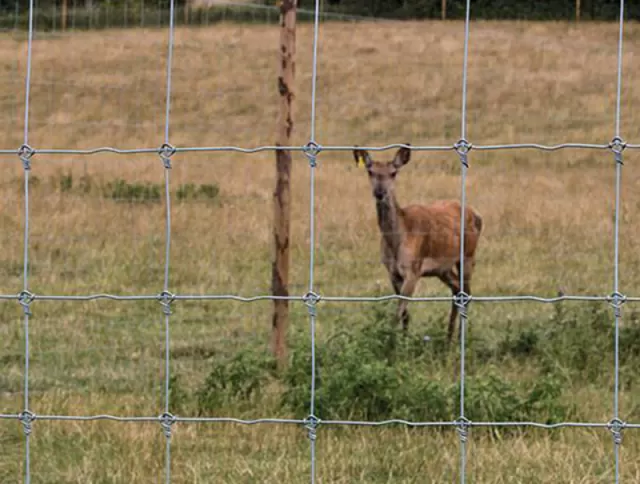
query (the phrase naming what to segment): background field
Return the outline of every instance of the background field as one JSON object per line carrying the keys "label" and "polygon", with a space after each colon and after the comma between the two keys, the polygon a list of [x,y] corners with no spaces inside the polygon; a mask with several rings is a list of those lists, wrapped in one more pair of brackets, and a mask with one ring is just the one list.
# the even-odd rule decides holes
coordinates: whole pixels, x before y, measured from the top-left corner
{"label": "background field", "polygon": [[[614,161],[611,153],[510,151],[472,154],[468,182],[469,201],[484,215],[486,231],[479,249],[472,293],[479,295],[611,294],[613,286]],[[30,287],[35,294],[156,294],[162,290],[164,243],[163,166],[157,155],[36,156],[32,161]],[[468,139],[475,144],[522,142],[609,142],[614,134],[617,25],[609,24],[474,22],[471,30]],[[321,25],[318,74],[318,141],[323,144],[451,144],[459,138],[463,25],[455,22],[328,23]],[[470,314],[469,387],[481,418],[513,418],[513,411],[498,402],[511,391],[525,400],[538,380],[549,384],[548,397],[532,402],[532,418],[606,422],[612,418],[613,387],[612,312],[605,304],[587,307],[567,303],[560,309],[533,303],[473,304]],[[150,29],[38,35],[34,45],[30,143],[34,148],[156,147],[163,143],[166,31]],[[37,414],[158,415],[162,413],[164,320],[159,303],[35,303],[31,327],[31,410]],[[172,292],[252,295],[269,293],[274,154],[176,154],[171,182],[174,199],[170,288]],[[271,145],[275,139],[278,30],[271,26],[217,25],[205,29],[178,28],[174,55],[171,142],[177,145]],[[304,350],[308,320],[305,306],[293,304],[291,328],[295,372],[288,381],[267,375],[246,398],[222,384],[225,368],[262,369],[270,327],[270,303],[176,303],[172,324],[172,372],[176,376],[173,411],[180,416],[306,417],[308,410],[281,403],[293,388],[293,403],[303,401],[301,380],[309,373]],[[375,212],[365,174],[354,167],[350,153],[321,153],[317,175],[317,291],[325,295],[375,295],[391,292],[379,258]],[[35,422],[32,461],[34,482],[161,482],[165,440],[158,424]],[[309,465],[307,432],[294,426],[175,425],[173,482],[307,482]],[[318,482],[451,482],[457,477],[459,450],[454,430],[319,428]],[[571,430],[506,433],[473,430],[469,453],[471,482],[611,482],[613,444],[608,430]],[[439,344],[449,304],[414,304],[411,345],[429,334],[433,342],[402,350],[396,373],[381,372],[404,380],[409,391],[402,417],[416,419],[434,416],[433,393],[454,383],[457,354],[444,352]],[[341,376],[345,388],[393,388],[376,378],[378,350],[368,350],[387,326],[385,309],[373,304],[320,304],[317,329],[321,354],[331,356],[330,338],[339,332],[349,334],[357,344],[339,347],[337,361],[358,362]],[[0,162],[0,293],[15,294],[21,290],[23,213],[22,168],[17,158],[5,157]],[[0,149],[15,149],[22,144],[26,42],[20,35],[2,34],[0,41]],[[397,181],[402,203],[460,196],[459,163],[455,155],[416,153]],[[23,332],[20,306],[11,301],[0,305],[0,414],[22,411]],[[637,220],[640,203],[638,154],[625,153],[620,230],[621,292],[635,296],[640,281]],[[305,294],[309,264],[308,165],[304,156],[294,155],[291,293]],[[639,421],[636,369],[640,359],[635,308],[630,302],[624,307],[621,409],[624,420]],[[625,30],[622,133],[626,140],[638,142],[638,26],[630,23]],[[305,24],[299,28],[295,144],[307,143],[309,130],[312,29]],[[15,421],[0,421],[0,481],[22,480],[23,431]],[[391,393],[388,408],[350,400],[347,390],[340,402],[325,393],[327,411],[318,417],[380,416],[402,407]],[[640,480],[638,435],[628,430],[622,450],[623,482]],[[417,295],[450,295],[438,281],[422,280]],[[200,396],[208,374],[217,369],[221,378],[208,383],[218,396],[205,406]],[[443,411],[451,421],[459,414],[453,398]],[[431,381],[433,392],[412,390]],[[250,377],[233,375],[243,385]],[[365,372],[374,380],[358,382]]]}

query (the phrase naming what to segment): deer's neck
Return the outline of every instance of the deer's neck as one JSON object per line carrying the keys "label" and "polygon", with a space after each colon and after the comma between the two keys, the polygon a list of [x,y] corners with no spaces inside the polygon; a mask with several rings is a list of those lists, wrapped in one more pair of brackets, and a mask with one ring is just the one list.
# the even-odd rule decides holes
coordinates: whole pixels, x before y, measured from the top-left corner
{"label": "deer's neck", "polygon": [[394,195],[390,195],[383,200],[377,200],[376,204],[378,224],[383,238],[386,244],[396,252],[400,245],[403,230],[401,216],[401,210]]}

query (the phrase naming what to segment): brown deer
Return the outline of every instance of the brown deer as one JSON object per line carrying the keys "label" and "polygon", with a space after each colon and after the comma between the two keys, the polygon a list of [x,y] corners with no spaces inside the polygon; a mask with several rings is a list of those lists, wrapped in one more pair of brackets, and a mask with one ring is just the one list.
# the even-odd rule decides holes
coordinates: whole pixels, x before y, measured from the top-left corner
{"label": "brown deer", "polygon": [[[427,205],[411,205],[400,208],[394,189],[397,172],[410,161],[411,152],[409,148],[402,147],[397,152],[393,160],[389,162],[374,161],[367,151],[359,149],[352,151],[357,165],[361,159],[367,171],[376,205],[378,225],[381,232],[381,245],[382,261],[388,272],[395,294],[407,297],[412,297],[420,277],[437,277],[450,288],[454,296],[460,292],[460,223],[461,207],[458,201],[437,201]],[[469,205],[465,209],[464,270],[464,293],[471,295],[470,281],[475,265],[475,253],[483,227],[482,216]],[[407,308],[408,301],[399,299],[396,319],[402,321],[404,331],[408,330],[409,316]],[[458,308],[454,301],[451,308],[448,331],[448,342],[452,340]]]}

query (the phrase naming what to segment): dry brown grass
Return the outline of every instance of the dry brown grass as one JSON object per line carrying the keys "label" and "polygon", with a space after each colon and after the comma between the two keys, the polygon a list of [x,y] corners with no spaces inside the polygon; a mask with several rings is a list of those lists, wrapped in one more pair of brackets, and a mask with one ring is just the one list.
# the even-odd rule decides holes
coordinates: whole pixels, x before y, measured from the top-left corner
{"label": "dry brown grass", "polygon": [[[614,162],[609,153],[511,151],[472,155],[468,184],[469,200],[486,218],[473,293],[554,295],[560,285],[572,294],[609,294],[612,290]],[[607,143],[614,135],[616,25],[594,24],[475,22],[471,32],[468,139],[475,144],[574,141]],[[460,23],[412,22],[376,24],[328,24],[321,27],[318,90],[318,141],[323,144],[452,144],[460,135],[462,28]],[[34,293],[65,294],[99,292],[157,294],[162,287],[164,212],[162,204],[132,205],[57,189],[60,174],[87,175],[97,182],[119,179],[163,183],[162,163],[156,156],[95,155],[90,158],[36,155],[32,173],[41,180],[31,198],[31,288]],[[30,142],[35,148],[158,147],[163,141],[166,34],[165,30],[84,32],[35,40]],[[162,388],[162,324],[160,307],[153,304],[95,304],[35,303],[32,327],[32,409],[37,413],[159,414]],[[274,179],[272,155],[207,154],[175,155],[171,183],[216,183],[221,187],[220,203],[194,202],[173,205],[172,292],[262,294],[269,291],[271,194]],[[277,31],[274,27],[219,25],[204,29],[177,29],[170,141],[177,146],[273,144],[277,111],[276,72]],[[364,173],[355,170],[349,153],[322,153],[317,176],[317,289],[324,294],[371,294],[391,291],[379,259],[374,209]],[[162,474],[163,437],[158,426],[37,423],[34,430],[34,479],[39,482],[151,482]],[[175,429],[174,482],[306,482],[308,444],[301,428],[182,426]],[[458,452],[455,436],[424,431],[323,429],[319,438],[319,482],[448,482],[456,476]],[[606,433],[575,430],[496,441],[481,436],[472,441],[470,473],[475,482],[611,482],[611,442]],[[190,387],[198,385],[207,371],[206,355],[240,345],[252,338],[268,339],[269,304],[183,304],[172,319],[174,366]],[[0,166],[0,216],[1,224],[0,293],[16,293],[21,289],[22,221],[21,168],[17,159],[4,157]],[[458,161],[454,155],[417,154],[399,178],[399,198],[404,202],[459,197]],[[26,42],[5,36],[0,39],[2,149],[21,146]],[[640,281],[637,220],[640,176],[633,151],[625,155],[621,225],[621,290],[634,295]],[[20,411],[22,333],[19,308],[3,304],[0,412]],[[296,154],[294,170],[292,292],[303,294],[308,275],[308,169],[304,158]],[[633,23],[626,28],[622,126],[625,139],[637,141],[638,66],[633,57],[640,43],[640,28]],[[548,315],[549,308],[528,304],[474,305],[471,316],[475,332],[499,332],[506,322],[521,325]],[[299,28],[295,144],[304,144],[309,137],[311,29],[305,24]],[[7,483],[20,475],[21,438],[15,422],[0,422],[3,453],[0,477]],[[588,418],[604,421],[611,417],[610,385],[573,389]],[[322,338],[362,306],[321,308],[318,330]],[[637,437],[628,432],[623,453],[624,482],[640,480]],[[424,281],[417,294],[447,294],[443,285]],[[295,306],[293,325],[304,328],[306,312]],[[623,411],[634,409],[632,390],[623,393]],[[446,305],[422,306],[422,311],[435,311],[445,317]],[[415,331],[421,331],[420,311],[416,309]],[[612,355],[603,355],[603,368],[612,365]]]}

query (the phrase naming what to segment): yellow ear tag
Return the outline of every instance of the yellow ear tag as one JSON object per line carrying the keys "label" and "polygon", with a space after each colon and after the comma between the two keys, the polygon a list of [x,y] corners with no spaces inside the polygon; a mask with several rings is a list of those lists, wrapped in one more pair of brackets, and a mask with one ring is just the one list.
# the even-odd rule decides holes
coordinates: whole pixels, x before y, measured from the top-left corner
{"label": "yellow ear tag", "polygon": [[364,157],[363,156],[359,156],[357,166],[360,167],[364,167],[365,165]]}

